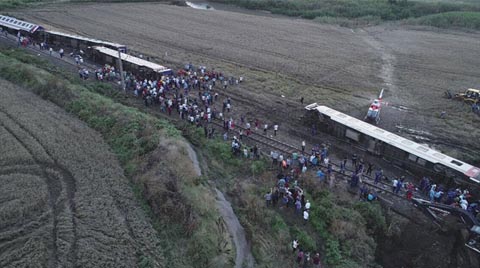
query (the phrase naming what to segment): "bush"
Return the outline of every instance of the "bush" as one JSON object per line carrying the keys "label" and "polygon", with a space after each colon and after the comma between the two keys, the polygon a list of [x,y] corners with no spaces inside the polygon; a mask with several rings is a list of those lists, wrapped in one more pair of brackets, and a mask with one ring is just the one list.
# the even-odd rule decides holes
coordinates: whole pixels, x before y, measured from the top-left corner
{"label": "bush", "polygon": [[354,209],[360,213],[366,221],[366,226],[372,233],[377,234],[381,234],[385,232],[387,228],[385,216],[383,214],[382,209],[378,203],[372,203],[360,202],[354,205]]}
{"label": "bush", "polygon": [[480,12],[446,12],[444,13],[426,16],[415,19],[407,20],[407,23],[414,24],[424,25],[442,28],[446,28],[457,27],[473,29],[478,30],[480,29]]}

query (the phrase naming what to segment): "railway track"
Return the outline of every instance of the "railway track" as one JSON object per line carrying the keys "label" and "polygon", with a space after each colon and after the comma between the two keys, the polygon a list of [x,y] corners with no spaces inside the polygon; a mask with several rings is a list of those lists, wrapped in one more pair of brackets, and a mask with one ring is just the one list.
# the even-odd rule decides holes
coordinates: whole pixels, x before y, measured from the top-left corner
{"label": "railway track", "polygon": [[[373,179],[363,174],[361,183],[368,185],[371,189],[375,189],[380,200],[388,205],[396,213],[414,222],[416,221],[404,212],[398,209],[398,206],[396,202],[389,200],[392,198],[403,203],[412,203],[403,196],[395,194],[390,191],[390,186],[383,182],[375,184]],[[275,150],[287,156],[300,152],[300,149],[292,145],[274,138],[261,134],[261,129],[260,132],[253,132],[248,136],[244,136],[247,142],[262,145],[265,149]],[[177,124],[182,121],[177,117],[176,119],[163,113],[158,109],[150,109],[149,107],[145,107],[142,102],[130,97],[123,100],[124,103],[128,105],[132,105],[144,111],[166,119]],[[347,182],[352,175],[353,171],[347,168],[345,174],[339,173],[339,166],[334,163],[331,163],[334,168],[333,172],[336,174],[336,178],[341,178]],[[54,58],[57,60],[77,68],[79,66],[71,59],[65,57],[64,59]],[[90,72],[101,67],[97,65],[85,62],[85,63],[79,65],[88,69]],[[233,99],[241,103],[246,103],[244,99],[236,96],[231,97],[236,94],[225,93],[221,92],[223,96],[229,96]],[[50,57],[47,51],[43,51],[32,47],[27,47],[32,51],[39,54],[44,54],[46,57]],[[223,130],[223,122],[213,120],[213,121],[210,123]],[[246,131],[245,127],[239,126],[236,128]],[[322,163],[319,167],[327,168]],[[113,85],[118,86],[118,84],[111,82]],[[387,196],[391,198],[386,198]]]}

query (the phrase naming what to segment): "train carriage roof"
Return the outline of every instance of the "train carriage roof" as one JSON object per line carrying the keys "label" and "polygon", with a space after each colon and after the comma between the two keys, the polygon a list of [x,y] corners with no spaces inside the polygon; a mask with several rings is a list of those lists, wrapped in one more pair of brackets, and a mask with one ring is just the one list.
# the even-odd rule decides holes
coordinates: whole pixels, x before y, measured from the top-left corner
{"label": "train carriage roof", "polygon": [[48,30],[44,32],[57,36],[60,36],[74,39],[93,43],[100,45],[113,47],[118,49],[118,48],[122,49],[126,47],[127,46],[115,43],[86,37],[56,31]]}
{"label": "train carriage roof", "polygon": [[330,117],[334,121],[353,129],[368,136],[370,136],[381,141],[433,163],[438,163],[458,171],[470,177],[475,178],[480,174],[480,169],[469,164],[453,158],[426,146],[412,141],[363,121],[340,112],[325,106],[318,105],[316,102],[305,107],[308,110],[316,110],[322,114]]}
{"label": "train carriage roof", "polygon": [[13,17],[6,16],[2,15],[0,15],[0,25],[14,30],[20,30],[32,33],[36,32],[38,30],[44,30],[42,29],[44,28],[39,25],[33,23],[20,20]]}
{"label": "train carriage roof", "polygon": [[[145,67],[154,71],[155,72],[163,74],[171,73],[172,71],[166,67],[134,56],[123,53],[121,53],[121,56],[122,60],[130,63],[135,65]],[[118,51],[104,47],[96,46],[97,47],[92,47],[96,50],[101,53],[118,59]]]}

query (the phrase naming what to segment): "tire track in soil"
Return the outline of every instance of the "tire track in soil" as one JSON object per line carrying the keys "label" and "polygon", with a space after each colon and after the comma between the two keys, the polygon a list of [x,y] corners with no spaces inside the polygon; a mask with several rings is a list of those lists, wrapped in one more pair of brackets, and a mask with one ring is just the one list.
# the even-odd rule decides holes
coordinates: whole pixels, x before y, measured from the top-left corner
{"label": "tire track in soil", "polygon": [[[55,267],[58,266],[59,258],[57,244],[57,232],[58,218],[61,208],[58,203],[58,200],[61,194],[62,188],[61,180],[63,180],[66,186],[67,199],[72,213],[71,217],[72,225],[73,239],[67,258],[71,263],[76,268],[77,250],[76,251],[77,243],[76,206],[74,201],[76,189],[75,179],[69,170],[60,165],[50,152],[46,148],[34,134],[19,122],[12,117],[3,107],[0,107],[0,113],[4,115],[0,123],[29,153],[40,168],[42,176],[45,178],[49,194],[49,204],[53,212],[52,245],[53,252],[52,253],[49,262],[51,267]],[[20,137],[17,133],[4,122],[10,121],[17,126],[26,134],[36,142],[50,158],[53,163],[50,163],[40,160],[33,149],[29,146],[27,142]],[[60,175],[56,177],[55,172]]]}

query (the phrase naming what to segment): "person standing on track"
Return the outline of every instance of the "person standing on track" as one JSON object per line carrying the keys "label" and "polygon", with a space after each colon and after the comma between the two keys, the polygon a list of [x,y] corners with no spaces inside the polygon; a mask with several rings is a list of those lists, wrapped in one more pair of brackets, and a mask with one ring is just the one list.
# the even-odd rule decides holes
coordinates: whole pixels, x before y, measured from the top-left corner
{"label": "person standing on track", "polygon": [[274,127],[274,136],[276,136],[278,129],[278,124],[275,124]]}
{"label": "person standing on track", "polygon": [[383,175],[383,171],[380,167],[375,173],[375,175],[374,184],[378,184],[380,181]]}
{"label": "person standing on track", "polygon": [[354,168],[355,170],[357,167],[357,154],[354,153],[352,156],[352,165]]}
{"label": "person standing on track", "polygon": [[370,162],[367,162],[367,167],[368,165],[366,172],[367,175],[371,175],[372,171],[374,165]]}
{"label": "person standing on track", "polygon": [[264,134],[267,135],[268,126],[267,122],[264,126]]}

